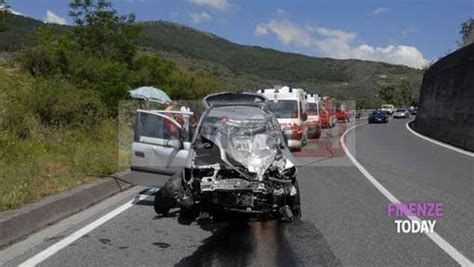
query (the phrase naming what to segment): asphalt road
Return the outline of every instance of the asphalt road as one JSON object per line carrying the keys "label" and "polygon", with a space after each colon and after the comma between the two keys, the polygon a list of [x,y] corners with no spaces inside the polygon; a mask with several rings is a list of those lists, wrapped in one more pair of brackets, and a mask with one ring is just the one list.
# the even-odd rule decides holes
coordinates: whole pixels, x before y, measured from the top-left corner
{"label": "asphalt road", "polygon": [[[318,265],[331,266],[338,265],[361,266],[400,265],[457,266],[456,261],[424,234],[409,234],[397,233],[393,217],[388,217],[386,213],[387,198],[356,168],[345,154],[338,139],[351,124],[338,124],[337,129],[325,130],[320,140],[312,141],[300,152],[294,153],[295,158],[300,166],[298,171],[302,200],[302,221],[297,223],[259,222],[224,224],[215,224],[203,219],[188,225],[178,222],[177,211],[170,217],[156,217],[152,207],[153,195],[144,188],[136,187],[118,195],[32,235],[26,239],[0,251],[0,265],[15,266],[33,257],[59,241],[70,238],[72,233],[101,219],[107,214],[142,193],[143,200],[137,201],[130,207],[43,260],[40,266],[121,266],[125,265],[184,266],[271,266]],[[349,132],[346,137],[346,145],[361,165],[389,191],[402,202],[441,202],[444,206],[444,216],[437,220],[435,231],[470,261],[474,260],[474,216],[473,212],[474,192],[474,174],[472,158],[425,141],[405,130],[406,120],[392,120],[387,124],[363,125]]]}

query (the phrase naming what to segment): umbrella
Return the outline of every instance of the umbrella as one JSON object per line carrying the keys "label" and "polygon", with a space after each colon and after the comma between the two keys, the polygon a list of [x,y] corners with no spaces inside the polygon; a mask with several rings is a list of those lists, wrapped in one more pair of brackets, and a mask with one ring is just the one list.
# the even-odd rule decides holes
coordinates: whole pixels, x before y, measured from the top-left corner
{"label": "umbrella", "polygon": [[167,94],[161,90],[153,87],[148,86],[144,86],[133,90],[129,91],[130,95],[134,98],[143,99],[163,104],[169,102],[171,102],[171,100]]}

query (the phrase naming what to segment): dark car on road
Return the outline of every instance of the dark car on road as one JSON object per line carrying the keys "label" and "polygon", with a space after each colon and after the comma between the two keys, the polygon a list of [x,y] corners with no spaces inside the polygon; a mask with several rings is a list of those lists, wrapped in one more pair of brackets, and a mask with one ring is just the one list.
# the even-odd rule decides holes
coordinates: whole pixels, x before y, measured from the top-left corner
{"label": "dark car on road", "polygon": [[387,113],[381,110],[378,110],[374,111],[369,115],[368,122],[371,123],[387,123],[388,121],[388,117]]}

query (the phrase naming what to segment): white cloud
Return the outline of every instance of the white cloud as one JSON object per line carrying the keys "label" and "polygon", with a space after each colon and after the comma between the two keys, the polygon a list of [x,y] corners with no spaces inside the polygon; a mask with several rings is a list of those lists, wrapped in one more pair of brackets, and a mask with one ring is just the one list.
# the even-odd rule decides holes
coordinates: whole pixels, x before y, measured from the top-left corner
{"label": "white cloud", "polygon": [[286,20],[280,21],[272,21],[257,25],[255,32],[257,36],[267,36],[272,33],[277,37],[279,41],[285,45],[300,48],[307,48],[322,56],[340,59],[356,59],[387,62],[388,63],[405,65],[416,68],[421,68],[430,62],[424,58],[422,53],[415,47],[402,45],[389,45],[386,47],[374,47],[367,44],[363,44],[358,46],[352,46],[351,42],[355,40],[357,36],[356,33],[310,25],[303,26]]}
{"label": "white cloud", "polygon": [[277,21],[272,21],[265,24],[261,24],[257,25],[256,30],[256,34],[262,36],[267,35],[271,32],[274,33],[281,42],[286,45],[292,45],[300,47],[307,47],[311,45],[312,39],[310,33],[303,28],[296,24],[286,21],[279,22]]}
{"label": "white cloud", "polygon": [[200,13],[192,13],[191,12],[190,17],[193,23],[198,24],[202,22],[205,22],[211,20],[211,16],[206,12],[202,12]]}
{"label": "white cloud", "polygon": [[44,22],[49,23],[64,25],[67,24],[66,19],[61,17],[57,15],[53,12],[49,10],[47,10],[46,15],[44,19]]}
{"label": "white cloud", "polygon": [[8,9],[9,12],[15,15],[20,16],[25,16],[23,13],[19,12],[16,11],[10,8],[11,9]]}
{"label": "white cloud", "polygon": [[399,45],[389,45],[385,48],[381,47],[373,47],[365,44],[359,46],[352,51],[355,58],[367,60],[377,61],[381,61],[394,64],[406,65],[411,67],[418,68],[422,68],[429,63],[424,57],[422,53],[415,47],[411,46]]}
{"label": "white cloud", "polygon": [[226,0],[187,0],[191,3],[202,6],[206,6],[212,8],[220,10],[225,10],[229,8],[230,6],[229,2]]}
{"label": "white cloud", "polygon": [[378,7],[374,9],[373,12],[374,15],[379,15],[383,13],[385,13],[391,11],[391,9],[390,8],[382,7]]}
{"label": "white cloud", "polygon": [[266,26],[262,25],[257,25],[256,28],[256,32],[255,32],[257,36],[265,36],[269,34],[268,30],[267,30]]}

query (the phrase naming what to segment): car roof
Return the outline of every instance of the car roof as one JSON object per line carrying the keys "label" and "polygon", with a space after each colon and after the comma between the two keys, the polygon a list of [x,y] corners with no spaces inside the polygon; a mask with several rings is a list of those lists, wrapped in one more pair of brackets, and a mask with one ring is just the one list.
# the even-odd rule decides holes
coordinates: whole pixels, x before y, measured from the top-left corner
{"label": "car roof", "polygon": [[228,105],[224,106],[220,106],[212,107],[207,116],[210,117],[230,117],[234,119],[252,119],[256,120],[263,119],[273,116],[269,111],[256,106],[234,105]]}
{"label": "car roof", "polygon": [[210,94],[206,96],[203,100],[203,105],[205,108],[209,108],[212,106],[224,106],[229,105],[234,106],[239,105],[254,106],[258,106],[267,102],[268,98],[260,94],[248,92],[222,92],[220,93]]}

